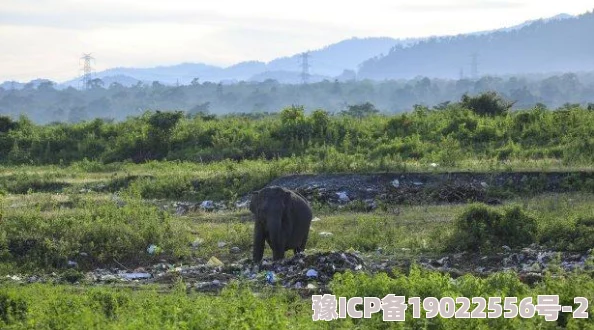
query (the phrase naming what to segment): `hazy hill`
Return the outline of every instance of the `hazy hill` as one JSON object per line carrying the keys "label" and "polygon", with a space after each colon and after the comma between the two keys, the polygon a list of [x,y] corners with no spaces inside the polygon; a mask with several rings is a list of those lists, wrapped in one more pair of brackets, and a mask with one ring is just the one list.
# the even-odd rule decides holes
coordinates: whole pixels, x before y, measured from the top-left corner
{"label": "hazy hill", "polygon": [[[104,80],[116,81],[123,85],[128,86],[137,83],[129,78],[148,83],[158,81],[164,84],[173,85],[177,83],[187,85],[195,78],[199,78],[200,82],[209,81],[214,82],[263,81],[267,79],[277,79],[281,82],[292,83],[300,81],[300,54],[296,54],[290,57],[279,58],[267,63],[256,61],[246,61],[225,68],[199,63],[186,63],[170,66],[161,66],[153,68],[115,68],[95,73],[94,77]],[[417,41],[416,39],[406,39],[400,40],[389,38],[351,38],[310,52],[310,59],[312,79],[315,81],[340,75],[346,70],[356,70],[358,64],[373,56],[383,53],[387,53],[394,45],[410,45]],[[73,79],[60,85],[78,87],[80,79]],[[118,82],[118,77],[124,79]]]}
{"label": "hazy hill", "polygon": [[[471,54],[477,53],[479,73],[497,75],[535,73],[544,73],[593,70],[594,65],[591,56],[593,48],[593,37],[584,32],[592,30],[592,13],[576,17],[564,13],[547,19],[527,21],[519,25],[455,36],[446,36],[426,38],[396,39],[384,37],[346,39],[317,50],[309,51],[311,82],[337,78],[341,80],[353,79],[353,72],[360,71],[358,78],[380,79],[411,78],[419,76],[454,78],[459,78],[461,70],[468,77],[471,72]],[[187,63],[149,68],[114,68],[95,73],[92,77],[102,79],[106,87],[115,82],[128,87],[141,82],[149,84],[156,80],[167,85],[188,85],[196,78],[201,82],[220,82],[230,84],[242,81],[262,81],[273,79],[283,83],[301,82],[300,74],[301,52],[292,56],[279,58],[267,63],[256,61],[246,61],[225,68],[201,63]],[[57,85],[56,88],[80,87],[80,77]],[[7,82],[0,85],[4,89],[19,89],[24,87],[25,83]]]}
{"label": "hazy hill", "polygon": [[[415,43],[419,39],[396,39],[384,37],[377,37],[375,38],[353,38],[341,41],[318,50],[310,51],[309,63],[311,66],[311,72],[316,74],[328,76],[338,76],[346,69],[356,69],[360,63],[374,56],[387,52],[396,45],[400,45],[404,47]],[[296,54],[290,57],[285,57],[276,59],[268,63],[267,69],[271,71],[300,71],[301,54]]]}
{"label": "hazy hill", "polygon": [[477,54],[477,66],[479,75],[495,75],[555,72],[577,72],[594,70],[594,35],[586,31],[594,31],[594,13],[587,13],[576,17],[535,21],[518,29],[503,30],[487,34],[463,35],[452,37],[431,38],[409,47],[395,46],[387,55],[371,59],[361,64],[358,77],[378,80],[387,79],[412,78],[418,76],[453,78],[459,77],[461,68],[467,75],[471,72],[471,55]]}
{"label": "hazy hill", "polygon": [[[278,70],[280,71],[266,71],[253,76],[249,81],[258,82],[263,82],[267,80],[274,80],[279,83],[288,84],[298,84],[302,82],[302,77],[300,72]],[[313,83],[322,81],[325,79],[332,79],[332,77],[319,75],[310,75],[307,81]]]}

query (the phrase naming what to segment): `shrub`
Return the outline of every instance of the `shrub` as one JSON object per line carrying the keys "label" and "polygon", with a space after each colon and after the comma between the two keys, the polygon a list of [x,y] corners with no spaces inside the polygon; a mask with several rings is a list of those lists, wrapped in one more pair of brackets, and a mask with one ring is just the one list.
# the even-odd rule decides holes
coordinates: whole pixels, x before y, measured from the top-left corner
{"label": "shrub", "polygon": [[[65,267],[68,260],[74,260],[83,268],[113,264],[115,260],[124,263],[146,263],[161,259],[178,259],[189,255],[188,244],[191,240],[186,222],[138,199],[125,197],[122,201],[98,203],[92,200],[85,200],[81,208],[75,212],[61,212],[56,209],[49,215],[45,215],[37,210],[14,211],[4,215],[0,224],[0,262],[13,262],[36,269],[41,267],[58,268]],[[145,251],[151,243],[160,247],[165,251],[162,255],[150,255]],[[88,256],[80,256],[82,251]]]}
{"label": "shrub", "polygon": [[513,105],[513,103],[506,101],[500,96],[494,92],[487,92],[481,94],[477,96],[468,96],[467,94],[463,95],[460,102],[463,107],[471,110],[477,114],[482,115],[494,116],[506,114]]}
{"label": "shrub", "polygon": [[594,247],[594,217],[581,217],[573,220],[571,219],[565,221],[561,221],[548,226],[543,229],[540,238],[540,243],[551,248],[562,250],[575,251],[584,252]]}
{"label": "shrub", "polygon": [[535,218],[523,211],[520,207],[516,206],[506,209],[502,212],[482,204],[475,204],[468,207],[455,221],[455,230],[450,247],[457,249],[470,250],[495,248],[505,245],[512,247],[531,244],[535,241],[537,232],[537,224]]}
{"label": "shrub", "polygon": [[28,311],[28,307],[27,302],[23,299],[7,293],[0,293],[0,325],[7,325],[21,321],[25,320]]}

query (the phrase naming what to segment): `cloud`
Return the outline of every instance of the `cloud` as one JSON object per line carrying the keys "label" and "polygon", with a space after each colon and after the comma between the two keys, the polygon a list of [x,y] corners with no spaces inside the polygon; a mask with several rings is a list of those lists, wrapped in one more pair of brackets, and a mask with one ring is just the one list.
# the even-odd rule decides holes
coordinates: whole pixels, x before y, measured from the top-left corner
{"label": "cloud", "polygon": [[[315,28],[319,30],[325,30],[332,29],[336,30],[349,28],[343,25],[339,26],[333,22],[331,17],[315,20],[308,16],[296,18],[291,18],[286,15],[268,15],[264,13],[253,13],[253,6],[240,3],[234,10],[223,10],[225,6],[198,6],[194,3],[183,5],[183,1],[167,1],[177,5],[162,7],[163,2],[139,1],[134,5],[130,2],[126,4],[104,0],[100,3],[79,5],[73,0],[39,0],[35,1],[38,5],[33,7],[23,6],[21,2],[9,1],[0,5],[0,25],[9,26],[28,26],[47,27],[65,29],[93,29],[126,25],[173,24],[243,28],[283,29],[283,30],[307,28]],[[246,12],[240,11],[245,7]]]}
{"label": "cloud", "polygon": [[100,10],[94,11],[78,10],[74,9],[67,12],[58,12],[60,11],[27,13],[16,11],[10,12],[4,11],[0,13],[0,25],[32,26],[68,29],[88,29],[127,24],[131,25],[140,24],[171,23],[181,23],[220,24],[231,21],[232,18],[213,12],[203,11],[159,13],[138,11],[130,12]]}
{"label": "cloud", "polygon": [[492,0],[484,0],[480,1],[452,1],[448,3],[444,1],[431,3],[423,3],[415,2],[417,3],[398,4],[391,6],[395,9],[410,12],[427,12],[464,11],[487,10],[514,9],[525,7],[527,3],[518,1]]}

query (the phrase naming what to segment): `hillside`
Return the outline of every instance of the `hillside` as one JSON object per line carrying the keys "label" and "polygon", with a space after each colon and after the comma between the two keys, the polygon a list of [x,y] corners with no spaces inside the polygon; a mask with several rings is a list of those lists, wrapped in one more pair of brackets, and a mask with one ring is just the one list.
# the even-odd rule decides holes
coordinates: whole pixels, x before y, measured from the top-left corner
{"label": "hillside", "polygon": [[[337,78],[341,80],[360,69],[360,78],[377,79],[411,78],[420,76],[458,78],[461,70],[468,75],[471,71],[471,55],[477,53],[479,74],[493,74],[498,75],[545,72],[588,71],[594,66],[589,59],[592,46],[592,37],[582,36],[582,32],[592,27],[592,14],[587,14],[577,17],[565,14],[560,14],[549,18],[526,21],[518,25],[454,36],[439,36],[427,38],[416,38],[396,39],[387,37],[351,38],[309,52],[311,82]],[[166,85],[188,85],[196,78],[201,82],[219,82],[230,84],[242,81],[260,82],[269,79],[275,79],[282,83],[301,83],[301,52],[294,55],[275,59],[267,63],[258,61],[245,61],[226,67],[222,67],[200,63],[185,63],[174,65],[143,68],[118,67],[94,73],[93,77],[102,79],[106,88],[113,82],[129,87],[139,82],[150,83],[157,81]],[[80,77],[55,85],[59,89],[70,87],[80,88]],[[0,87],[7,89],[23,89],[24,83],[14,82],[5,82]],[[514,55],[514,61],[500,61],[512,52],[519,52],[519,56]],[[570,46],[573,52],[565,52]]]}
{"label": "hillside", "polygon": [[478,75],[494,75],[554,72],[569,72],[590,71],[594,69],[594,61],[592,57],[594,50],[594,36],[584,32],[594,30],[594,13],[587,13],[576,17],[562,19],[540,20],[516,30],[504,30],[484,35],[463,35],[447,38],[434,38],[420,42],[410,47],[395,46],[386,56],[370,59],[362,64],[359,73],[360,78],[377,79],[391,79],[410,78],[418,76],[449,78],[459,77],[461,68],[467,74],[471,72],[471,55],[477,54]]}
{"label": "hillside", "polygon": [[[134,85],[138,80],[149,84],[156,80],[167,85],[181,84],[186,85],[190,84],[194,78],[199,78],[200,83],[205,81],[231,83],[242,81],[264,81],[268,79],[276,79],[280,82],[287,83],[293,83],[300,82],[300,53],[289,57],[278,58],[268,63],[257,61],[244,61],[228,67],[221,67],[199,63],[186,63],[170,66],[162,66],[151,68],[114,68],[98,72],[93,77],[128,86]],[[310,52],[312,69],[311,70],[313,82],[340,75],[346,70],[355,70],[358,64],[373,56],[389,51],[395,45],[401,45],[405,46],[411,44],[417,40],[400,40],[389,38],[351,38]],[[60,84],[57,88],[76,87],[80,86],[80,79],[76,78]],[[117,77],[127,77],[121,80]]]}
{"label": "hillside", "polygon": [[[387,52],[396,45],[406,47],[419,41],[416,39],[396,39],[385,37],[380,37],[376,38],[353,38],[341,41],[318,50],[309,51],[311,68],[312,73],[329,76],[338,76],[346,69],[354,70],[362,62],[374,56]],[[267,70],[276,70],[299,71],[300,53],[295,55],[276,59],[268,63]]]}

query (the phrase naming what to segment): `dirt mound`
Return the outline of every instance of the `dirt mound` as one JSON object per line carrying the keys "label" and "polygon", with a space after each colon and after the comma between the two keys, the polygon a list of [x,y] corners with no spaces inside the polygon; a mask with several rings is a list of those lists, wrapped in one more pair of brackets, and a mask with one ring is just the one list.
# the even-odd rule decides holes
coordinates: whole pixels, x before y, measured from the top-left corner
{"label": "dirt mound", "polygon": [[400,204],[483,202],[489,204],[499,204],[501,199],[519,194],[533,194],[545,192],[594,191],[594,172],[537,172],[483,173],[456,172],[454,173],[402,173],[294,175],[279,178],[270,182],[268,186],[276,185],[297,191],[309,200],[323,203],[340,204],[346,204],[355,201],[363,201],[376,200]]}

